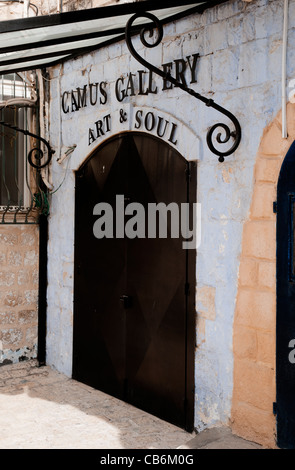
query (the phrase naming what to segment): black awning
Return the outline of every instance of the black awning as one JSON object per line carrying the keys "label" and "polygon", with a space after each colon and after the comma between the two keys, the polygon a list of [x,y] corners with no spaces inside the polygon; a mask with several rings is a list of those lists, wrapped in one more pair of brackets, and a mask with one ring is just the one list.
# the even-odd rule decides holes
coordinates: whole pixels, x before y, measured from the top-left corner
{"label": "black awning", "polygon": [[[147,11],[155,14],[163,24],[188,15],[195,12],[201,13],[207,8],[226,1],[206,1],[148,0],[139,2],[69,12],[44,16],[5,21],[0,22],[0,74],[41,68],[59,63],[79,55],[104,46],[109,43],[123,39],[126,23],[133,14]],[[136,31],[150,22],[147,18],[139,18],[135,23]]]}

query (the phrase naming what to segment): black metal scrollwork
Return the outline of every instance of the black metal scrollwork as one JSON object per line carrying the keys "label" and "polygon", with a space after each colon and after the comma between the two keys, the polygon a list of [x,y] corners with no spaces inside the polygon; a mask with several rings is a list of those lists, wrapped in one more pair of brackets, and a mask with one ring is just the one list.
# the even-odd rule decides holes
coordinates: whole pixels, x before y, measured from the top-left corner
{"label": "black metal scrollwork", "polygon": [[[28,131],[24,129],[19,128],[3,121],[0,121],[0,125],[7,127],[15,131],[20,132],[26,135],[36,139],[44,143],[47,148],[48,155],[47,156],[47,160],[41,164],[44,154],[42,149],[36,147],[30,150],[28,154],[28,161],[30,165],[38,170],[42,169],[49,164],[55,151],[51,148],[48,142],[43,138]],[[35,164],[33,161],[33,157],[35,153]]]}
{"label": "black metal scrollwork", "polygon": [[[179,88],[205,103],[207,107],[212,107],[229,118],[232,122],[234,127],[233,131],[226,123],[216,123],[207,131],[207,144],[210,150],[219,157],[219,161],[223,162],[224,158],[232,154],[239,146],[241,139],[241,128],[237,119],[232,113],[216,103],[212,100],[201,95],[177,80],[172,76],[150,63],[140,56],[133,46],[131,36],[134,23],[138,18],[144,18],[148,19],[152,22],[143,27],[140,32],[140,38],[142,43],[145,47],[152,48],[160,44],[163,37],[163,27],[160,21],[155,15],[146,12],[144,13],[136,13],[127,22],[125,30],[125,39],[129,50],[133,57],[145,67],[163,78]],[[222,130],[216,136],[216,140],[218,144],[224,144],[228,143],[230,139],[233,139],[233,144],[228,150],[222,151],[215,147],[214,137],[213,134],[218,129]],[[155,28],[157,31],[157,38],[151,43],[146,40],[147,33],[149,33],[149,38],[153,38]]]}

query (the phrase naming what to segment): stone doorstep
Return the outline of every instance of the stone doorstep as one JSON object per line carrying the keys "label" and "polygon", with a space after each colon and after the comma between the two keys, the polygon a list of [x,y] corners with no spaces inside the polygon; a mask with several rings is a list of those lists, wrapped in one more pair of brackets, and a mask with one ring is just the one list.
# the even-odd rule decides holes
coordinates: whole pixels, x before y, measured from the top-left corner
{"label": "stone doorstep", "polygon": [[229,427],[222,426],[220,427],[216,427],[204,430],[197,434],[194,438],[190,440],[184,445],[177,448],[179,449],[260,449],[260,450],[264,449],[261,445],[248,441],[233,434]]}

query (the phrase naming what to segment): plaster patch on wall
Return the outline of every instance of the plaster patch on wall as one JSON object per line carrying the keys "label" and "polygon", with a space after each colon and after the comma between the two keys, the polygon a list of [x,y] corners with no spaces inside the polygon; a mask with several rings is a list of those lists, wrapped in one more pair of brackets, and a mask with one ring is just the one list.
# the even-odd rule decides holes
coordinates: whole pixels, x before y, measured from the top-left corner
{"label": "plaster patch on wall", "polygon": [[212,321],[214,321],[216,317],[215,300],[216,287],[206,286],[202,287],[197,287],[196,294],[196,310],[202,317]]}

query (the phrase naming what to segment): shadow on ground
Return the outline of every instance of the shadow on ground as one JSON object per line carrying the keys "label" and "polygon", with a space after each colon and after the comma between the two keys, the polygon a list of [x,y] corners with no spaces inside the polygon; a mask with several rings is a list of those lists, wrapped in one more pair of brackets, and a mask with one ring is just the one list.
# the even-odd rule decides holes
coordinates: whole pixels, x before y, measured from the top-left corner
{"label": "shadow on ground", "polygon": [[104,393],[71,379],[47,366],[38,367],[36,361],[29,361],[0,367],[0,449],[147,449],[238,448],[261,449],[261,447],[232,435],[228,428],[215,428],[196,435],[185,431]]}

